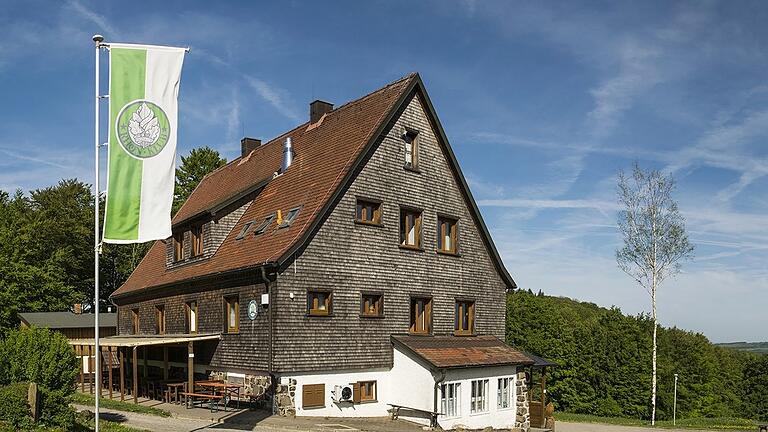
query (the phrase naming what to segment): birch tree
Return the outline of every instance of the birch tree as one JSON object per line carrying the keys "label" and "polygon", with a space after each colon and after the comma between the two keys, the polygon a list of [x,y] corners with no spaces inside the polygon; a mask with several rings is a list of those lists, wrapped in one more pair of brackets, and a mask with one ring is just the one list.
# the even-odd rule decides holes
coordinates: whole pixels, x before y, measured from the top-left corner
{"label": "birch tree", "polygon": [[675,188],[674,179],[656,170],[645,171],[635,163],[631,177],[620,172],[618,183],[618,200],[623,209],[619,211],[618,227],[623,239],[623,246],[615,252],[618,266],[648,292],[651,298],[653,327],[651,422],[655,426],[657,383],[657,291],[662,282],[680,272],[681,262],[692,257],[694,248],[689,241],[685,228],[684,220],[672,195]]}

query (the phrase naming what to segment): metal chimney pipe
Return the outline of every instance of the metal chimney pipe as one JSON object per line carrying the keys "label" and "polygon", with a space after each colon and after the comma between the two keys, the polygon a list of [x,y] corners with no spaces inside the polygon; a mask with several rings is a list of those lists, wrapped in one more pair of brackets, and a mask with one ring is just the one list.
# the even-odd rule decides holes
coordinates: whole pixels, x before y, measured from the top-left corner
{"label": "metal chimney pipe", "polygon": [[283,148],[283,156],[282,160],[281,173],[286,171],[291,165],[293,160],[293,155],[292,142],[290,137],[287,137],[284,143]]}

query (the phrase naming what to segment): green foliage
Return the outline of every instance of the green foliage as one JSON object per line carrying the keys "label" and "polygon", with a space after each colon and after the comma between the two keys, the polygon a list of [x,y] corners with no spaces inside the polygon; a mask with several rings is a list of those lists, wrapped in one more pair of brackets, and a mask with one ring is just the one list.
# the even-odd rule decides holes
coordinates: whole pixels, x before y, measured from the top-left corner
{"label": "green foliage", "polygon": [[78,372],[78,361],[71,347],[63,335],[49,330],[34,327],[10,331],[5,340],[0,343],[0,370],[4,371],[0,378],[0,384],[6,384],[18,382],[34,382],[47,390],[62,392],[63,396],[73,393],[73,384]]}
{"label": "green foliage", "polygon": [[[588,303],[518,291],[507,296],[506,341],[511,345],[546,358],[559,365],[548,372],[548,395],[558,411],[588,415],[636,419],[640,421],[650,418],[651,337],[653,324],[649,316],[624,316],[618,308],[607,309]],[[768,357],[730,350],[713,345],[703,335],[674,328],[660,328],[658,336],[658,418],[671,420],[673,411],[674,373],[678,374],[677,418],[749,417],[759,419],[768,418]]]}
{"label": "green foliage", "polygon": [[180,167],[176,169],[176,181],[173,208],[173,213],[175,214],[204,177],[209,173],[220,167],[224,166],[228,162],[216,151],[206,146],[199,148],[193,149],[188,156],[180,158],[182,162]]}
{"label": "green foliage", "polygon": [[30,415],[30,408],[28,404],[28,383],[16,383],[4,387],[0,387],[0,418],[17,429],[28,427],[33,423]]}
{"label": "green foliage", "polygon": [[52,390],[41,388],[41,400],[40,423],[52,426],[60,427],[64,430],[73,430],[75,423],[75,410],[69,406],[70,398],[70,391]]}

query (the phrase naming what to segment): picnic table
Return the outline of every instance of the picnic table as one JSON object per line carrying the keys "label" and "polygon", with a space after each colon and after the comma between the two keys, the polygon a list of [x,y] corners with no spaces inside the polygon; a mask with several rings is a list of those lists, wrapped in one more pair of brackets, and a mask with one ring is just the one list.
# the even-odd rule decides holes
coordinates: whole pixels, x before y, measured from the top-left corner
{"label": "picnic table", "polygon": [[233,395],[237,398],[237,406],[239,409],[240,397],[240,391],[244,386],[241,384],[230,383],[221,381],[201,381],[194,383],[201,388],[205,391],[209,391],[213,394],[222,396],[225,400],[225,411],[226,409],[226,402],[230,400]]}
{"label": "picnic table", "polygon": [[185,382],[169,382],[164,385],[167,387],[166,399],[166,403],[180,403],[179,393],[180,395],[180,389],[183,391],[187,383]]}

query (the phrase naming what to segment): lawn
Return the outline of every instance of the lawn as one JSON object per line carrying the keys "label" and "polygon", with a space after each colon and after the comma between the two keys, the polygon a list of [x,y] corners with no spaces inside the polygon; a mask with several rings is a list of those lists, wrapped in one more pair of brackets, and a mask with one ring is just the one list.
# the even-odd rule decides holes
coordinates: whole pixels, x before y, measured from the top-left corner
{"label": "lawn", "polygon": [[[754,431],[756,427],[757,423],[751,420],[746,419],[722,417],[723,418],[702,418],[678,419],[674,427],[671,420],[657,421],[656,423],[657,427],[662,428],[699,429],[733,430],[744,431]],[[645,420],[626,418],[605,417],[583,414],[561,413],[554,414],[556,421],[572,422],[577,423],[595,423],[619,425],[632,426],[650,426],[650,422]]]}
{"label": "lawn", "polygon": [[[105,421],[100,421],[100,431],[107,432],[147,432],[140,429],[131,428],[117,423]],[[65,431],[68,432],[86,432],[94,430],[94,421],[87,421],[78,417],[74,431]],[[38,428],[28,430],[27,432],[65,432],[61,429],[44,427],[36,427]],[[0,421],[0,432],[19,432],[18,430]]]}
{"label": "lawn", "polygon": [[[112,409],[120,411],[153,415],[163,417],[171,417],[171,412],[162,409],[135,404],[131,402],[126,402],[101,398],[100,403],[100,408]],[[72,397],[72,403],[83,405],[94,406],[95,404],[95,399],[92,395],[76,392]]]}

